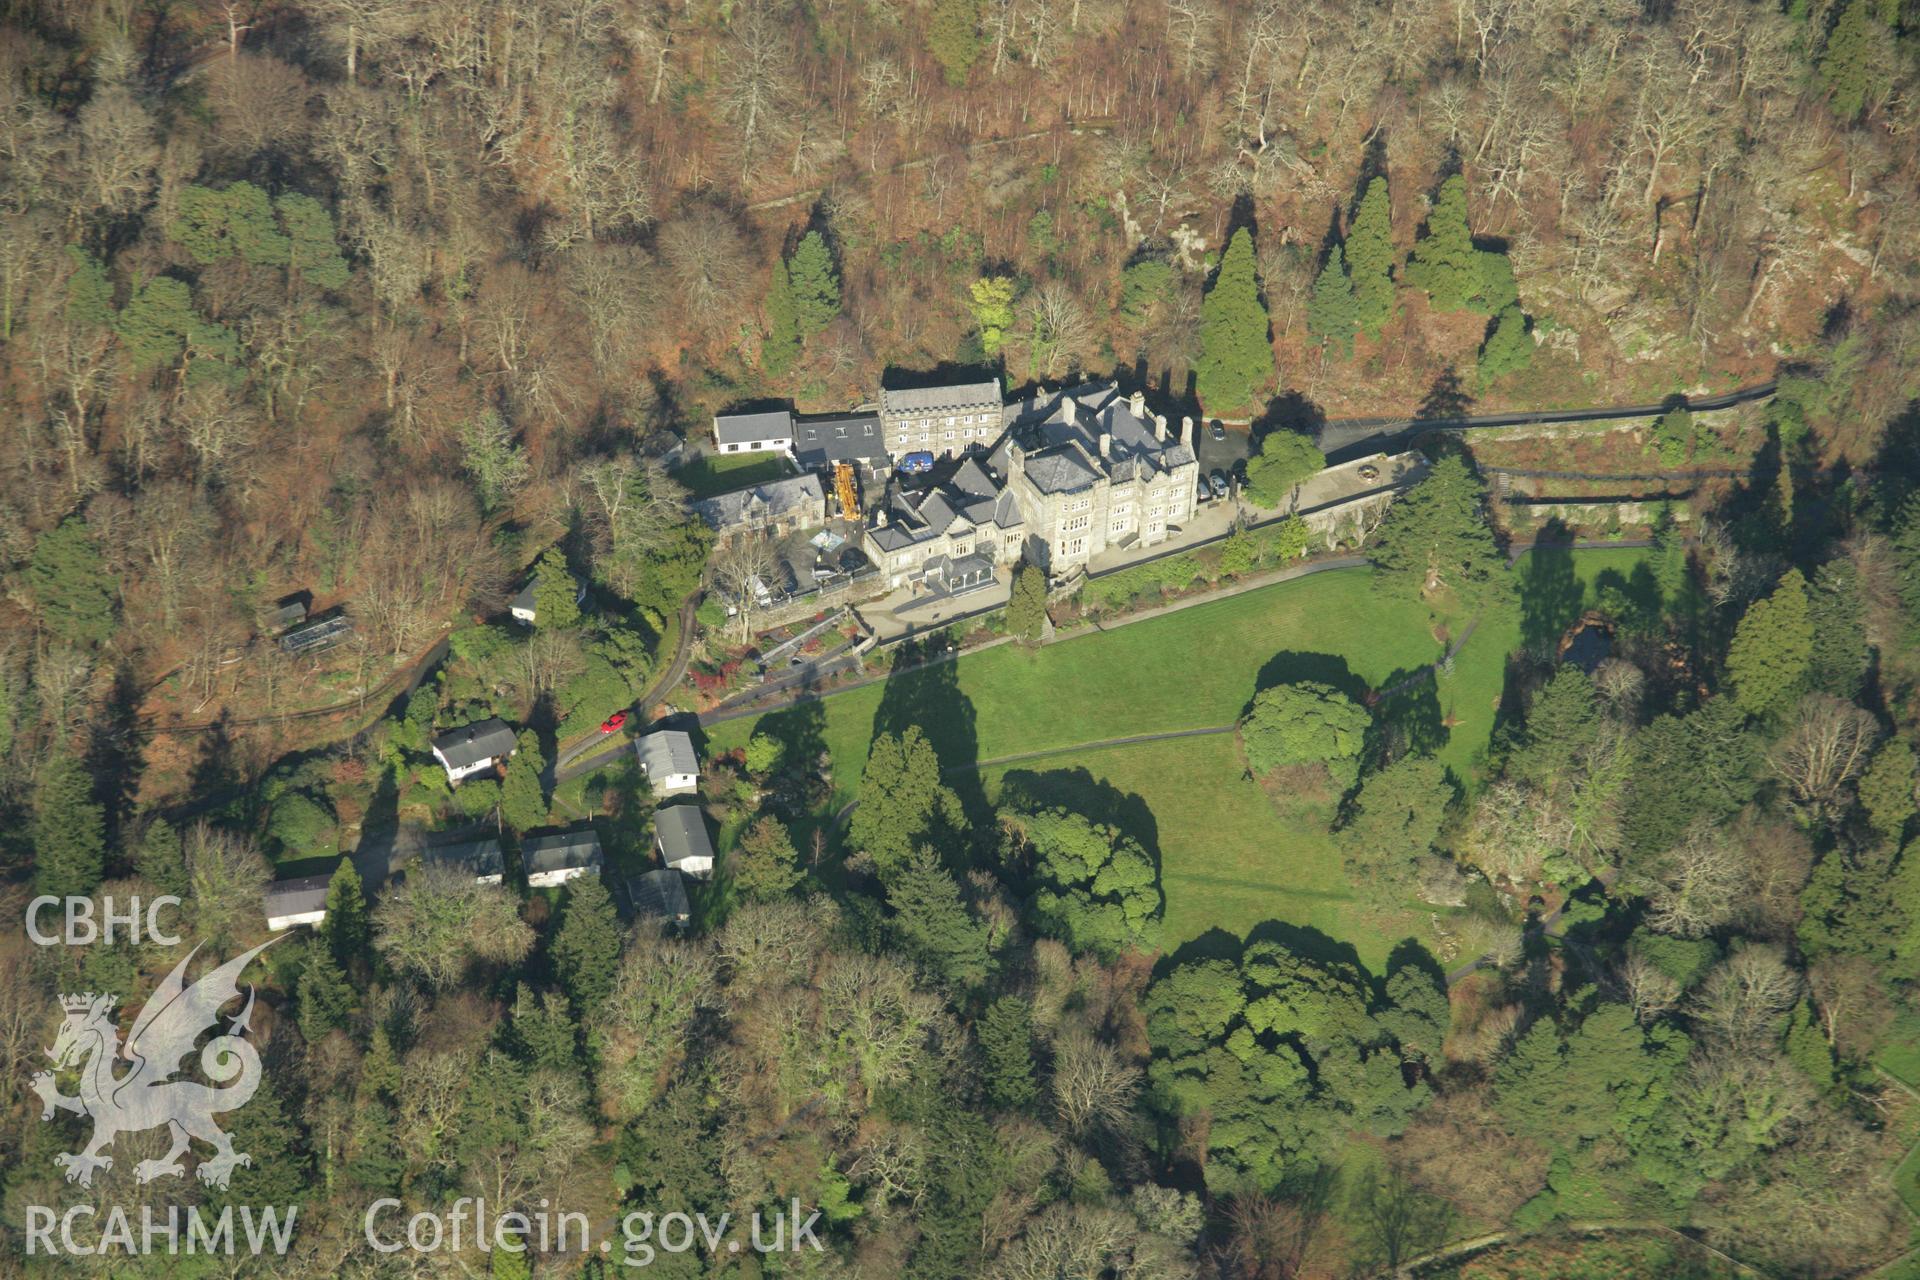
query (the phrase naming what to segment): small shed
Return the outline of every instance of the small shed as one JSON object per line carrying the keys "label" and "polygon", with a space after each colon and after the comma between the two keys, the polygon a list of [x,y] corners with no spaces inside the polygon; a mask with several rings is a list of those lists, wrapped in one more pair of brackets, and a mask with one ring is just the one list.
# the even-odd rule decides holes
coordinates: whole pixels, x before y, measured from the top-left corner
{"label": "small shed", "polygon": [[699,804],[684,804],[665,805],[655,810],[654,817],[656,846],[665,865],[691,876],[706,878],[713,874],[714,851]]}
{"label": "small shed", "polygon": [[662,796],[690,793],[697,790],[699,763],[690,735],[680,730],[663,729],[648,733],[635,740],[635,749],[640,767],[649,780],[655,794]]}
{"label": "small shed", "polygon": [[521,855],[529,886],[535,888],[554,887],[591,872],[597,873],[604,864],[604,857],[596,834],[590,826],[573,831],[524,840],[521,847]]}
{"label": "small shed", "polygon": [[626,880],[626,893],[636,917],[661,919],[678,926],[685,926],[690,920],[690,908],[683,875],[680,871],[672,868],[658,868]]}
{"label": "small shed", "polygon": [[266,888],[263,895],[263,908],[267,927],[275,931],[302,925],[317,925],[325,919],[330,876],[312,876],[302,878],[272,882]]}

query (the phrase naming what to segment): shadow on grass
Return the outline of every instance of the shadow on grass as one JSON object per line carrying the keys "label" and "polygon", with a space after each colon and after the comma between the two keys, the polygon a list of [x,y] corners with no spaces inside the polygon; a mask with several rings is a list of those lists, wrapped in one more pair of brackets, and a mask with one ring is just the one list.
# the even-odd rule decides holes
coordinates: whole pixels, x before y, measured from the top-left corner
{"label": "shadow on grass", "polygon": [[1141,846],[1153,864],[1156,887],[1161,889],[1162,863],[1157,821],[1143,797],[1135,793],[1125,792],[1103,780],[1094,777],[1086,767],[1046,771],[1012,770],[1002,776],[999,803],[1001,808],[1033,811],[1056,808],[1084,815],[1095,823],[1111,826]]}
{"label": "shadow on grass", "polygon": [[1157,979],[1180,965],[1209,960],[1223,960],[1238,965],[1249,945],[1258,942],[1272,942],[1303,958],[1325,967],[1349,966],[1371,984],[1373,976],[1352,944],[1333,938],[1320,930],[1279,920],[1269,920],[1254,926],[1243,939],[1219,927],[1212,928],[1159,959],[1153,974]]}
{"label": "shadow on grass", "polygon": [[[1286,684],[1316,682],[1330,686],[1357,702],[1364,702],[1371,691],[1364,680],[1351,670],[1346,659],[1340,655],[1284,650],[1277,653],[1262,666],[1256,679],[1255,693]],[[1242,713],[1251,708],[1251,698]]]}
{"label": "shadow on grass", "polygon": [[[933,747],[945,772],[943,779],[956,793],[976,841],[991,839],[994,815],[978,770],[956,768],[979,762],[977,715],[971,700],[959,687],[958,660],[949,659],[924,665],[938,651],[910,642],[896,646],[889,675],[875,713],[869,742],[885,733],[900,736],[910,727],[918,727]],[[946,643],[940,636],[932,638],[933,646]]]}

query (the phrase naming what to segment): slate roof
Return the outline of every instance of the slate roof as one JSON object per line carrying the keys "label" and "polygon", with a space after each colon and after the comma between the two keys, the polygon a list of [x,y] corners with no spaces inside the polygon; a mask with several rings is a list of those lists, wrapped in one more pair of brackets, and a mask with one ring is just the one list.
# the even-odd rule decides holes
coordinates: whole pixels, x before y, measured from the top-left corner
{"label": "slate roof", "polygon": [[264,913],[270,918],[304,914],[325,909],[330,876],[313,876],[268,883],[263,894]]}
{"label": "slate roof", "polygon": [[1101,477],[1097,465],[1074,441],[1030,455],[1024,461],[1024,469],[1028,478],[1042,493],[1070,492],[1090,487]]}
{"label": "slate roof", "polygon": [[[1136,416],[1115,382],[1095,382],[1008,407],[1011,426],[996,445],[989,461],[1003,473],[1008,469],[1010,447],[1016,443],[1024,452],[1024,469],[1030,481],[1044,492],[1070,492],[1087,486],[1103,474],[1116,481],[1132,480],[1156,471],[1167,472],[1196,462],[1196,454],[1170,431],[1167,440],[1160,439],[1153,418]],[[1110,436],[1107,457],[1100,456],[1101,436]],[[1066,405],[1073,401],[1071,421]]]}
{"label": "slate roof", "polygon": [[688,917],[690,910],[683,873],[673,867],[655,869],[631,878],[626,882],[628,895],[636,915],[676,920]]}
{"label": "slate roof", "polygon": [[635,739],[635,750],[640,765],[650,778],[656,779],[677,774],[698,774],[699,762],[689,734],[679,730],[657,730]]}
{"label": "slate roof", "polygon": [[788,438],[793,434],[793,414],[789,409],[780,410],[716,415],[714,419],[714,433],[716,441],[722,444],[740,444]]}
{"label": "slate roof", "polygon": [[795,459],[802,467],[816,468],[843,461],[873,463],[888,457],[879,419],[875,414],[852,414],[796,419],[794,426],[794,443]]}
{"label": "slate roof", "polygon": [[941,535],[959,518],[979,528],[991,525],[1004,529],[1018,528],[1024,521],[1013,496],[976,457],[967,457],[943,484],[919,492],[892,488],[884,506],[888,523],[868,530],[874,541],[883,551],[899,550]]}
{"label": "slate roof", "polygon": [[521,844],[522,864],[528,876],[575,868],[599,866],[603,860],[597,835],[591,827],[553,835],[523,840]]}
{"label": "slate roof", "polygon": [[488,838],[480,840],[446,845],[423,850],[420,855],[423,864],[444,866],[465,872],[477,878],[502,875],[504,871],[504,859],[501,845],[498,839]]}
{"label": "slate roof", "polygon": [[670,864],[690,858],[713,859],[714,853],[708,832],[698,804],[684,803],[663,806],[655,810],[654,819],[656,834],[665,859]]}
{"label": "slate roof", "polygon": [[510,604],[511,610],[527,612],[531,614],[536,612],[536,592],[538,577],[534,574],[513,598]]}
{"label": "slate roof", "polygon": [[464,768],[484,760],[506,756],[515,749],[515,735],[505,722],[495,717],[452,730],[432,739],[432,747],[444,760],[449,768]]}
{"label": "slate roof", "polygon": [[954,410],[976,411],[987,406],[998,408],[1001,403],[1001,388],[997,381],[989,380],[980,382],[882,391],[882,408],[885,413],[897,415],[924,414]]}
{"label": "slate roof", "polygon": [[775,519],[794,511],[816,512],[824,510],[824,495],[818,475],[807,475],[751,486],[691,503],[693,509],[713,530],[722,531],[754,521]]}

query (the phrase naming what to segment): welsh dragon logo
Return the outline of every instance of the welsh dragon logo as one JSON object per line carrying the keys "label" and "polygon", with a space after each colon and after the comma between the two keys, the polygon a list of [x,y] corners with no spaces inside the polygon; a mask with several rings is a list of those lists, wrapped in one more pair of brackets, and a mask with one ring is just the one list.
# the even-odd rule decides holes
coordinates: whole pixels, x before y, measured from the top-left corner
{"label": "welsh dragon logo", "polygon": [[[30,1085],[43,1101],[42,1120],[51,1120],[57,1109],[91,1117],[96,1127],[81,1151],[54,1156],[69,1181],[90,1187],[95,1170],[112,1168],[111,1147],[117,1135],[167,1126],[173,1145],[162,1159],[141,1161],[134,1169],[137,1183],[185,1173],[181,1160],[194,1138],[213,1146],[217,1153],[197,1166],[201,1182],[225,1190],[235,1167],[253,1163],[214,1122],[213,1115],[238,1109],[254,1096],[263,1073],[258,1052],[242,1035],[248,1029],[255,993],[249,984],[244,1008],[199,1052],[200,1071],[217,1086],[171,1079],[202,1034],[217,1025],[222,1007],[241,996],[237,977],[275,938],[238,956],[188,986],[183,976],[198,947],[177,965],[143,1006],[122,1049],[114,1016],[118,996],[86,994],[61,996],[65,1017],[49,1055],[56,1069],[79,1068],[78,1097],[59,1094],[53,1070],[37,1072]],[[133,1065],[125,1075],[115,1076],[115,1066],[121,1058]]]}

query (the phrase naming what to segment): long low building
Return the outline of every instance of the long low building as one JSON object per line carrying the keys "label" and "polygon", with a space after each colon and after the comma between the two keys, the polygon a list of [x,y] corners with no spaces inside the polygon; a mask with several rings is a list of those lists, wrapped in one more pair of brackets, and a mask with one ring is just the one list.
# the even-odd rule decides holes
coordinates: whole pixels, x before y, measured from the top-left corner
{"label": "long low building", "polygon": [[522,864],[530,888],[554,887],[589,873],[597,874],[604,865],[604,857],[597,835],[591,827],[553,835],[523,840],[521,847]]}
{"label": "long low building", "polygon": [[301,925],[316,925],[325,920],[330,876],[313,876],[269,883],[263,894],[263,906],[267,927],[271,930],[282,930]]}
{"label": "long low building", "polygon": [[721,414],[714,417],[713,436],[716,451],[725,454],[731,454],[790,451],[794,444],[794,417],[789,409],[768,411]]}

